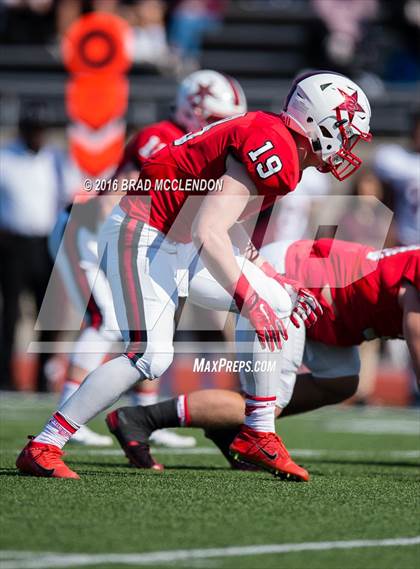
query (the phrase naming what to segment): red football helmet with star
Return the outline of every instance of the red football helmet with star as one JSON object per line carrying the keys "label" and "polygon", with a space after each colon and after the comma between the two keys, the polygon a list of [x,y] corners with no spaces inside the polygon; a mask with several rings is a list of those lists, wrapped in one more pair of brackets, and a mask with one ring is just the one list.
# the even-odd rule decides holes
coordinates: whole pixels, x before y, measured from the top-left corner
{"label": "red football helmet with star", "polygon": [[287,97],[282,114],[284,121],[289,128],[308,138],[311,142],[314,153],[318,156],[320,161],[318,169],[323,172],[330,172],[340,181],[345,179],[355,172],[362,163],[361,158],[354,153],[354,148],[360,140],[371,141],[370,127],[371,111],[369,102],[363,90],[355,83],[344,75],[327,71],[320,71],[302,75],[296,79]]}
{"label": "red football helmet with star", "polygon": [[212,70],[200,70],[189,75],[181,82],[177,94],[174,117],[177,123],[184,128],[186,132],[198,130],[217,120],[246,112],[247,108],[246,98],[240,84],[234,79],[228,76]]}

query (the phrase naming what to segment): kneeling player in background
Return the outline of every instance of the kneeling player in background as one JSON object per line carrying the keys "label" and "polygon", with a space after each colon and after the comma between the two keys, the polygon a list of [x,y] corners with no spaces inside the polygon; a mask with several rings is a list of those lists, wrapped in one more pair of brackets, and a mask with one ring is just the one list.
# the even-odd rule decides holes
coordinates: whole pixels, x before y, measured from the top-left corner
{"label": "kneeling player in background", "polygon": [[[284,244],[272,244],[262,249],[263,253],[279,271],[286,272],[287,277],[298,279],[315,293],[325,312],[307,332],[306,346],[304,329],[289,329],[289,338],[282,351],[282,368],[279,374],[276,407],[277,416],[289,416],[341,402],[353,395],[357,388],[360,363],[357,346],[366,340],[377,338],[405,338],[409,349],[417,379],[420,385],[420,246],[398,247],[377,251],[360,244],[327,239],[316,241],[298,241],[289,246],[284,254]],[[243,397],[238,393],[221,390],[202,390],[178,397],[148,408],[134,407],[121,408],[108,415],[107,421],[111,431],[124,441],[124,447],[130,440],[144,446],[154,429],[165,427],[201,427],[234,466],[229,447],[243,421],[245,406]],[[311,372],[295,376],[302,360]],[[119,431],[114,430],[115,416],[121,417]],[[137,467],[146,466],[148,459],[145,454],[145,463],[131,461]]]}

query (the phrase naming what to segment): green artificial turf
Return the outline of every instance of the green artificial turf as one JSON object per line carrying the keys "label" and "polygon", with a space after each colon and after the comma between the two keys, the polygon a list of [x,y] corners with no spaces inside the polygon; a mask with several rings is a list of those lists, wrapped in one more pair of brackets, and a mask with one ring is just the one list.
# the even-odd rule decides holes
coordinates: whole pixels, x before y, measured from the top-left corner
{"label": "green artificial turf", "polygon": [[[19,561],[15,552],[40,552],[116,554],[202,548],[414,537],[420,534],[419,495],[419,413],[414,411],[329,409],[279,422],[278,427],[295,459],[309,469],[312,477],[308,484],[278,481],[268,474],[231,471],[223,458],[214,452],[200,449],[213,446],[197,432],[199,449],[197,455],[161,451],[155,456],[167,466],[163,473],[143,471],[130,468],[116,446],[111,451],[68,446],[68,464],[82,476],[80,481],[31,478],[18,475],[14,467],[15,457],[27,434],[38,432],[54,405],[52,398],[21,397],[14,395],[1,398],[1,476],[0,549],[12,552],[4,555],[4,567],[29,568],[27,559]],[[420,545],[280,553],[178,561],[176,567],[253,568],[338,568],[419,569]],[[102,563],[88,567],[128,567],[122,562]],[[106,433],[102,418],[98,419],[91,426]],[[78,567],[87,565],[49,565],[47,567]],[[172,563],[158,563],[152,567],[169,567]]]}

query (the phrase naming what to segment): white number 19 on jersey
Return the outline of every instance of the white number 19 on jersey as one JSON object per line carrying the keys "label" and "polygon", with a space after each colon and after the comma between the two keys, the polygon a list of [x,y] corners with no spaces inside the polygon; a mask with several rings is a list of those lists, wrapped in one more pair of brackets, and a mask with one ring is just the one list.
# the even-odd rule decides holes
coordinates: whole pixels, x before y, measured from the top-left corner
{"label": "white number 19 on jersey", "polygon": [[[256,170],[259,176],[263,179],[265,179],[279,172],[282,168],[282,164],[281,160],[278,155],[272,155],[263,162],[259,161],[256,166]],[[267,141],[260,147],[254,150],[249,152],[248,154],[252,162],[257,162],[260,156],[274,148],[272,141]]]}

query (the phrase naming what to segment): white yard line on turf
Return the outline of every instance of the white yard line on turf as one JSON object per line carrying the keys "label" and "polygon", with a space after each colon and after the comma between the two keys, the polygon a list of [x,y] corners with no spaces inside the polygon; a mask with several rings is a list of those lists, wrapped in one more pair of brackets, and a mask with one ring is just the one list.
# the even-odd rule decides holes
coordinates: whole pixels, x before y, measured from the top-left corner
{"label": "white yard line on turf", "polygon": [[39,552],[5,551],[0,552],[1,564],[2,569],[46,569],[80,567],[111,564],[132,565],[171,564],[177,562],[204,559],[253,556],[260,555],[288,553],[307,551],[327,551],[337,549],[343,549],[397,547],[420,545],[420,536],[410,538],[404,537],[392,539],[362,540],[314,542],[245,546],[237,546],[221,548],[157,551],[148,553],[116,554],[75,554]]}
{"label": "white yard line on turf", "polygon": [[409,435],[420,436],[420,422],[417,420],[367,418],[360,417],[352,419],[343,417],[328,421],[324,426],[324,430],[337,433],[377,434],[404,435]]}
{"label": "white yard line on turf", "polygon": [[[290,449],[290,453],[297,456],[311,458],[320,458],[330,456],[338,459],[340,458],[389,458],[400,459],[409,458],[416,459],[420,458],[420,450],[415,449],[411,450],[380,451],[370,450],[351,450],[329,449]],[[181,455],[220,455],[220,451],[216,447],[177,448],[173,448],[151,447],[152,454]],[[70,448],[66,446],[66,454],[71,455],[108,456],[123,456],[122,450],[116,448],[112,449],[89,448],[73,444]],[[0,449],[0,453],[13,453],[18,454],[21,449]]]}
{"label": "white yard line on turf", "polygon": [[[370,457],[374,456],[378,457],[405,458],[420,458],[420,450],[392,451],[387,451],[379,452],[375,451],[322,449],[290,449],[291,454],[303,457],[312,457],[317,458],[331,455],[338,458],[343,457],[349,458],[354,457]],[[203,447],[182,449],[176,448],[151,448],[153,454],[180,455],[221,455],[220,451],[216,448],[212,447]],[[86,449],[74,447],[66,452],[70,454],[80,454],[118,456],[122,454],[122,451],[115,449]]]}

